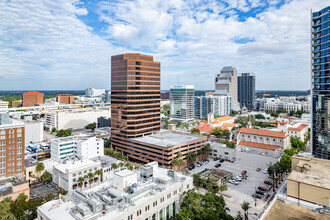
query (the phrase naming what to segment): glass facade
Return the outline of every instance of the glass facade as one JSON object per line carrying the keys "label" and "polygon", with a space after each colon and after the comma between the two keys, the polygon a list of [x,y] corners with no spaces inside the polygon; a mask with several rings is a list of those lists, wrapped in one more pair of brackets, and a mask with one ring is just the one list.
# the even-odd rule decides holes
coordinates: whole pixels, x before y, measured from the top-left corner
{"label": "glass facade", "polygon": [[312,28],[312,67],[312,155],[318,158],[330,159],[330,124],[329,120],[330,108],[330,77],[329,70],[330,48],[330,15],[329,17],[330,5],[320,11],[312,13],[312,22],[311,20]]}
{"label": "glass facade", "polygon": [[194,86],[171,86],[170,91],[170,116],[171,120],[187,121],[195,119],[194,118]]}
{"label": "glass facade", "polygon": [[238,76],[238,102],[240,103],[240,107],[241,109],[245,107],[249,110],[253,110],[254,109],[255,97],[255,74],[253,73],[243,73]]}
{"label": "glass facade", "polygon": [[213,113],[217,116],[220,116],[229,115],[231,111],[231,97],[229,96],[195,96],[195,117],[200,118],[207,118],[208,113]]}

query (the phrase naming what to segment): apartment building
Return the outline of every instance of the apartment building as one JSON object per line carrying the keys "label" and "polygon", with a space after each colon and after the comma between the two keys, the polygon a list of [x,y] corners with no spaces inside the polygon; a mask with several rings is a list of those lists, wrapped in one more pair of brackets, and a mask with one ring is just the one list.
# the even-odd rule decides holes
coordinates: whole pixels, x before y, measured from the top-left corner
{"label": "apartment building", "polygon": [[8,109],[9,102],[3,101],[0,100],[0,109]]}
{"label": "apartment building", "polygon": [[128,139],[143,136],[160,130],[160,63],[154,61],[152,56],[144,55],[136,53],[128,53],[120,55],[112,56],[111,59],[111,144],[116,150],[120,149],[123,153],[127,152]]}
{"label": "apartment building", "polygon": [[10,178],[2,179],[0,181],[0,191],[1,189],[0,198],[0,203],[3,199],[7,198],[11,198],[14,201],[21,193],[25,194],[29,199],[30,195],[30,191],[29,182],[25,181],[21,181],[21,180],[15,177],[8,177]]}
{"label": "apartment building", "polygon": [[94,136],[81,135],[79,136],[72,136],[60,138],[52,139],[51,142],[51,158],[56,161],[62,161],[69,158],[73,156],[77,156],[79,158],[93,158],[99,156],[104,156],[104,140],[101,138],[97,138]]}
{"label": "apartment building", "polygon": [[238,102],[240,103],[240,107],[242,110],[245,106],[248,110],[252,110],[254,109],[255,97],[255,73],[240,73],[238,77],[238,86],[237,84],[238,92]]}
{"label": "apartment building", "polygon": [[208,113],[214,113],[214,115],[220,116],[229,115],[231,112],[231,97],[229,96],[215,96],[210,95],[206,96],[195,96],[195,117],[200,118],[207,118]]}
{"label": "apartment building", "polygon": [[87,125],[91,123],[96,123],[98,118],[101,117],[105,117],[109,118],[110,116],[110,109],[109,107],[106,107],[102,108],[91,108],[81,109],[59,110],[55,110],[45,113],[45,128],[50,131],[54,128],[56,128],[56,130],[67,129],[81,129],[85,127]]}
{"label": "apartment building", "polygon": [[9,118],[9,114],[0,114],[0,179],[2,179],[13,176],[23,179],[24,177],[24,159],[25,153],[24,155],[25,139],[25,124],[21,122],[16,121]]}
{"label": "apartment building", "polygon": [[146,220],[162,220],[169,219],[180,211],[180,204],[183,193],[193,188],[193,178],[189,176],[185,176],[180,173],[176,173],[171,170],[160,168],[156,162],[152,162],[140,168],[139,172],[125,170],[116,172],[112,180],[106,182],[98,186],[84,192],[75,189],[71,194],[72,200],[61,201],[55,200],[46,203],[39,207],[37,211],[38,215],[37,220],[54,219],[65,219],[69,220],[82,219],[87,220],[96,219],[131,220],[135,219]]}
{"label": "apartment building", "polygon": [[57,185],[65,190],[70,191],[74,189],[78,188],[78,181],[79,177],[83,177],[85,181],[84,183],[83,183],[85,187],[89,186],[89,183],[96,182],[98,179],[96,175],[92,180],[91,178],[91,180],[87,178],[87,174],[90,173],[95,173],[95,171],[101,169],[101,162],[99,161],[95,161],[87,159],[82,159],[78,160],[68,160],[53,166],[52,179]]}
{"label": "apartment building", "polygon": [[237,146],[241,146],[258,148],[270,150],[284,150],[290,147],[290,137],[285,132],[266,130],[260,129],[244,128],[240,128],[240,129],[237,136]]}
{"label": "apartment building", "polygon": [[300,123],[296,123],[292,122],[292,123],[282,121],[278,123],[277,128],[279,131],[284,132],[290,136],[290,137],[294,137],[298,138],[302,141],[304,141],[305,135],[308,131],[309,126],[307,125],[309,124]]}
{"label": "apartment building", "polygon": [[85,96],[88,97],[94,97],[103,96],[101,95],[105,93],[105,89],[99,89],[91,88],[87,88],[85,91]]}
{"label": "apartment building", "polygon": [[24,107],[35,106],[36,104],[40,104],[44,103],[44,94],[40,92],[34,91],[29,91],[31,92],[26,92],[22,94],[22,106]]}
{"label": "apartment building", "polygon": [[186,122],[191,121],[194,119],[194,86],[192,85],[183,86],[179,85],[180,86],[171,86],[170,89],[170,120]]}
{"label": "apartment building", "polygon": [[70,94],[59,94],[58,96],[57,94],[56,101],[57,102],[63,104],[73,104],[74,102],[74,98],[75,100],[74,96],[73,96]]}

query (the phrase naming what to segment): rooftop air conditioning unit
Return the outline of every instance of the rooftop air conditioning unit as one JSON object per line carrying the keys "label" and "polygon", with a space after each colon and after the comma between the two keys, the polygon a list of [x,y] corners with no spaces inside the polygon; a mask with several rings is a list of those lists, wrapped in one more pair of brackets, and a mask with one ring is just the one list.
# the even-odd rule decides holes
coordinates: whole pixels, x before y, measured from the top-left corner
{"label": "rooftop air conditioning unit", "polygon": [[168,170],[167,174],[168,174],[169,177],[175,177],[175,174],[173,170]]}

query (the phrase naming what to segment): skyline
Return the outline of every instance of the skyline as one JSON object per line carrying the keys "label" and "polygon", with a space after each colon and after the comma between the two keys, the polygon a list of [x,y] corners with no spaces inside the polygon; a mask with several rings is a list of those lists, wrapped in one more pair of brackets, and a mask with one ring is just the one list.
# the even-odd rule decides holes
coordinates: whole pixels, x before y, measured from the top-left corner
{"label": "skyline", "polygon": [[328,5],[321,0],[264,1],[260,0],[214,1],[201,2],[176,0],[166,1],[122,1],[118,2],[63,0],[36,2],[32,0],[22,2],[8,1],[0,3],[0,28],[0,90],[69,90],[77,90],[90,87],[110,89],[110,56],[125,53],[141,53],[154,56],[155,60],[161,63],[161,90],[168,90],[173,84],[195,85],[196,90],[214,90],[214,78],[224,66],[234,65],[239,73],[256,72],[256,90],[310,90],[310,11],[313,5],[314,12]]}

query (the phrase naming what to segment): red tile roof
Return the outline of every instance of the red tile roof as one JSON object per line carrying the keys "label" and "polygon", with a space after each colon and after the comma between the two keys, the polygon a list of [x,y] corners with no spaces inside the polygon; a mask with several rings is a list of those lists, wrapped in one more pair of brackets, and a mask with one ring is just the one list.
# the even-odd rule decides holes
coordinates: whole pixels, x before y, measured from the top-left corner
{"label": "red tile roof", "polygon": [[234,118],[230,116],[224,116],[216,118],[217,120],[221,122],[229,120],[232,120]]}
{"label": "red tile roof", "polygon": [[297,131],[301,131],[309,125],[306,124],[301,124],[300,126],[296,127],[288,127],[288,130]]}
{"label": "red tile roof", "polygon": [[208,125],[198,125],[196,128],[200,130],[200,132],[209,133],[213,133],[213,129]]}
{"label": "red tile roof", "polygon": [[73,96],[70,94],[59,94],[56,96],[60,96],[62,97],[65,96],[63,97],[68,96]]}
{"label": "red tile roof", "polygon": [[202,121],[201,120],[200,125],[205,125],[209,122],[205,121]]}
{"label": "red tile roof", "polygon": [[274,131],[258,129],[246,128],[241,128],[239,132],[242,133],[258,135],[274,137],[283,138],[285,138],[289,136],[286,133],[278,131]]}
{"label": "red tile roof", "polygon": [[222,126],[229,127],[235,127],[236,125],[236,123],[223,123]]}
{"label": "red tile roof", "polygon": [[213,121],[210,123],[214,124],[218,124],[220,122],[216,121]]}
{"label": "red tile roof", "polygon": [[265,144],[252,142],[244,141],[240,141],[238,146],[245,146],[258,148],[270,150],[282,149],[281,147],[274,145]]}
{"label": "red tile roof", "polygon": [[278,123],[282,124],[288,124],[288,122],[283,122],[285,121],[281,122]]}
{"label": "red tile roof", "polygon": [[23,93],[23,95],[32,94],[43,94],[43,93],[35,91],[29,91],[31,92],[27,92]]}

